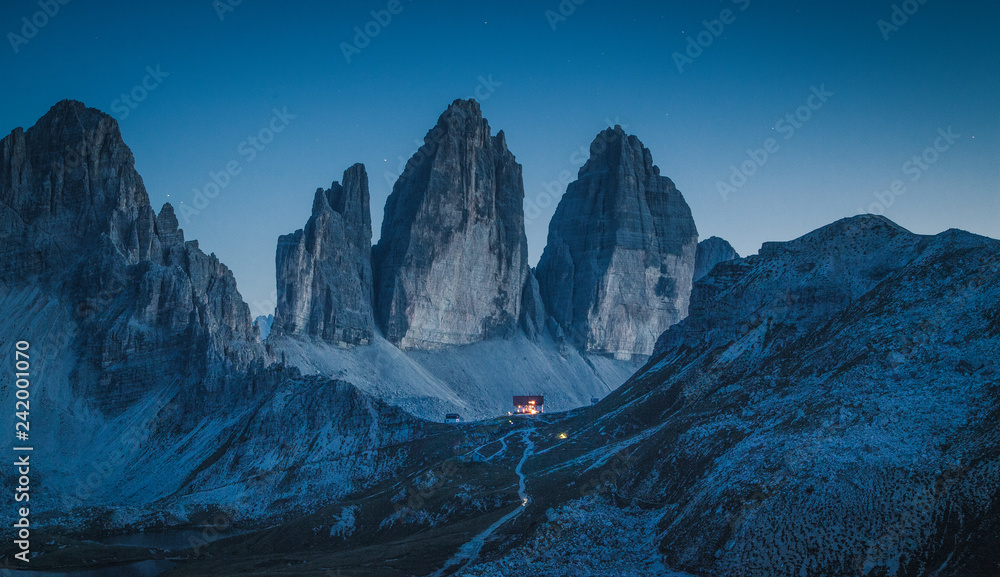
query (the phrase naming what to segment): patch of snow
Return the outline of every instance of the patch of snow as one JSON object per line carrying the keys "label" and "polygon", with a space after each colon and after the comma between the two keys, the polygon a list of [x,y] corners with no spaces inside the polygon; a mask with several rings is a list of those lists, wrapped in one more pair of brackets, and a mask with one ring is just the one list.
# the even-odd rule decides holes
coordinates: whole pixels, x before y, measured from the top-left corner
{"label": "patch of snow", "polygon": [[544,395],[546,412],[565,411],[590,405],[593,398],[602,398],[622,384],[642,366],[641,361],[620,361],[601,356],[580,354],[576,349],[559,345],[547,336],[535,342],[521,335],[511,340],[497,340],[432,351],[402,351],[378,335],[368,346],[346,348],[288,338],[274,339],[270,342],[278,358],[310,375],[318,374],[351,382],[363,391],[427,420],[442,421],[446,413],[459,413],[466,422],[506,415],[511,409],[514,395],[537,394]]}

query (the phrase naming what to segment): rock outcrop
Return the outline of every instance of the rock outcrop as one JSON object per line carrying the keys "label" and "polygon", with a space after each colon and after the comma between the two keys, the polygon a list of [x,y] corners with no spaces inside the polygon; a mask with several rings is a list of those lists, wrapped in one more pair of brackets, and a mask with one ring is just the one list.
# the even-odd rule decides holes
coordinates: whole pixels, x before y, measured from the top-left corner
{"label": "rock outcrop", "polygon": [[266,340],[270,334],[271,329],[274,321],[274,314],[269,315],[259,315],[254,320],[254,324],[257,328],[262,341]]}
{"label": "rock outcrop", "polygon": [[214,397],[203,393],[217,392],[230,382],[232,371],[247,367],[265,357],[247,307],[237,290],[233,274],[213,255],[205,255],[194,241],[185,242],[170,204],[156,215],[114,118],[77,102],[63,100],[27,131],[18,128],[0,143],[0,236],[3,267],[0,282],[9,289],[32,286],[52,295],[69,308],[77,326],[73,331],[79,356],[73,371],[73,381],[83,395],[105,410],[119,411],[149,391],[175,386],[210,406]]}
{"label": "rock outcrop", "polygon": [[336,182],[327,190],[317,189],[311,215],[305,228],[279,238],[276,259],[278,304],[273,325],[274,334],[313,338],[337,345],[361,345],[369,343],[373,337],[375,326],[372,305],[371,239],[372,235],[368,181],[364,166],[358,163],[344,173],[342,185]]}
{"label": "rock outcrop", "polygon": [[697,230],[688,205],[671,180],[661,175],[649,152],[635,136],[628,136],[620,126],[603,131],[591,146],[591,156],[561,200],[550,225],[548,242],[536,271],[545,307],[573,343],[585,351],[623,358],[651,354],[658,335],[687,315],[697,248]]}
{"label": "rock outcrop", "polygon": [[521,317],[521,326],[527,336],[536,342],[546,328],[547,315],[541,295],[538,281],[533,270],[529,274],[522,292]]}
{"label": "rock outcrop", "polygon": [[719,263],[741,258],[729,242],[721,238],[714,236],[699,242],[696,257],[694,276],[694,282],[706,276]]}
{"label": "rock outcrop", "polygon": [[410,160],[388,199],[379,243],[374,250],[376,317],[386,338],[404,349],[430,349],[513,336],[519,329],[521,294],[528,276],[527,245],[524,229],[522,172],[512,153],[508,150],[503,131],[493,136],[477,102],[460,100],[452,104],[425,138],[424,144]]}

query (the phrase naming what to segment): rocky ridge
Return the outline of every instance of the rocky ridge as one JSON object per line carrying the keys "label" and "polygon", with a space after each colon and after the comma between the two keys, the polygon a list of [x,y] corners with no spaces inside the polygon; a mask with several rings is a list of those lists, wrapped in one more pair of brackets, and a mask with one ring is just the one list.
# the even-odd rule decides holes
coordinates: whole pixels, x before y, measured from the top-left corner
{"label": "rocky ridge", "polygon": [[998,404],[996,352],[1000,350],[996,281],[1000,278],[999,241],[953,230],[932,237],[916,235],[882,217],[867,215],[839,221],[790,242],[765,244],[758,255],[721,264],[695,285],[689,317],[662,336],[652,363],[595,409],[596,424],[620,440],[643,438],[631,455],[633,466],[617,481],[616,499],[675,504],[660,509],[658,545],[666,565],[700,574],[742,574],[754,577],[808,574],[918,575],[989,575],[1000,563],[995,551],[997,497],[988,488],[1000,480],[1000,441],[995,428]]}
{"label": "rocky ridge", "polygon": [[[62,101],[27,131],[19,129],[0,142],[0,249],[8,265],[0,275],[0,340],[12,349],[14,339],[28,341],[32,371],[32,441],[48,458],[32,468],[33,478],[45,479],[32,493],[33,523],[86,532],[204,522],[204,507],[224,506],[232,519],[258,520],[316,504],[295,498],[310,488],[327,500],[368,485],[367,481],[395,470],[402,460],[374,450],[395,451],[418,436],[425,423],[361,392],[351,384],[318,377],[303,377],[294,369],[273,365],[228,268],[187,240],[169,203],[156,215],[115,120],[78,102]],[[335,193],[325,197],[332,209],[343,208]],[[3,389],[4,402],[14,403],[14,387]],[[2,420],[13,431],[13,413]],[[4,471],[3,482],[14,482]]]}

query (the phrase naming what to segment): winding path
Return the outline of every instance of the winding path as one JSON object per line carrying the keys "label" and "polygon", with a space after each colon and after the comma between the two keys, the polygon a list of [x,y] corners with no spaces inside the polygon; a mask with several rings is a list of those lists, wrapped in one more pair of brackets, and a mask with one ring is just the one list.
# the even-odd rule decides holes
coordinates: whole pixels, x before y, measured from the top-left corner
{"label": "winding path", "polygon": [[456,554],[440,569],[431,575],[431,577],[442,577],[447,570],[457,567],[461,568],[475,560],[488,539],[502,526],[518,516],[523,512],[530,501],[526,488],[526,479],[523,473],[523,467],[526,461],[534,452],[535,444],[531,437],[533,429],[527,429],[521,433],[525,444],[525,450],[515,470],[519,480],[519,486],[518,493],[521,499],[521,505],[494,523],[484,531],[462,546]]}

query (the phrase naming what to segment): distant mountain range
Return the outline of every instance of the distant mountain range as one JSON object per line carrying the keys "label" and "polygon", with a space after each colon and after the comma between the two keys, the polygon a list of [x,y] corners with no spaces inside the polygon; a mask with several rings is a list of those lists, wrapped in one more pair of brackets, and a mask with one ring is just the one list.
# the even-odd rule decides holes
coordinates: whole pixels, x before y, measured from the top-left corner
{"label": "distant mountain range", "polygon": [[[0,142],[0,337],[7,350],[23,339],[33,350],[33,443],[39,457],[32,506],[41,535],[33,568],[94,565],[164,557],[163,551],[97,544],[93,539],[115,533],[198,526],[221,514],[247,533],[178,555],[177,575],[281,574],[464,575],[624,575],[802,575],[983,576],[1000,574],[998,381],[1000,242],[955,230],[931,237],[915,235],[880,216],[855,216],[741,259],[723,239],[701,241],[685,199],[637,139],[615,126],[596,137],[590,159],[559,204],[538,269],[527,266],[521,171],[502,132],[493,135],[476,101],[453,102],[408,164],[387,203],[380,242],[374,247],[365,166],[355,165],[328,189],[318,189],[305,228],[280,238],[276,250],[278,305],[273,317],[252,318],[227,267],[184,237],[170,204],[155,213],[114,119],[77,102],[62,101],[27,131],[18,128]],[[505,417],[514,394],[546,394],[546,408],[564,412],[533,418]],[[444,425],[444,412],[459,412],[474,424]],[[14,390],[5,386],[3,400],[13,407]]]}

